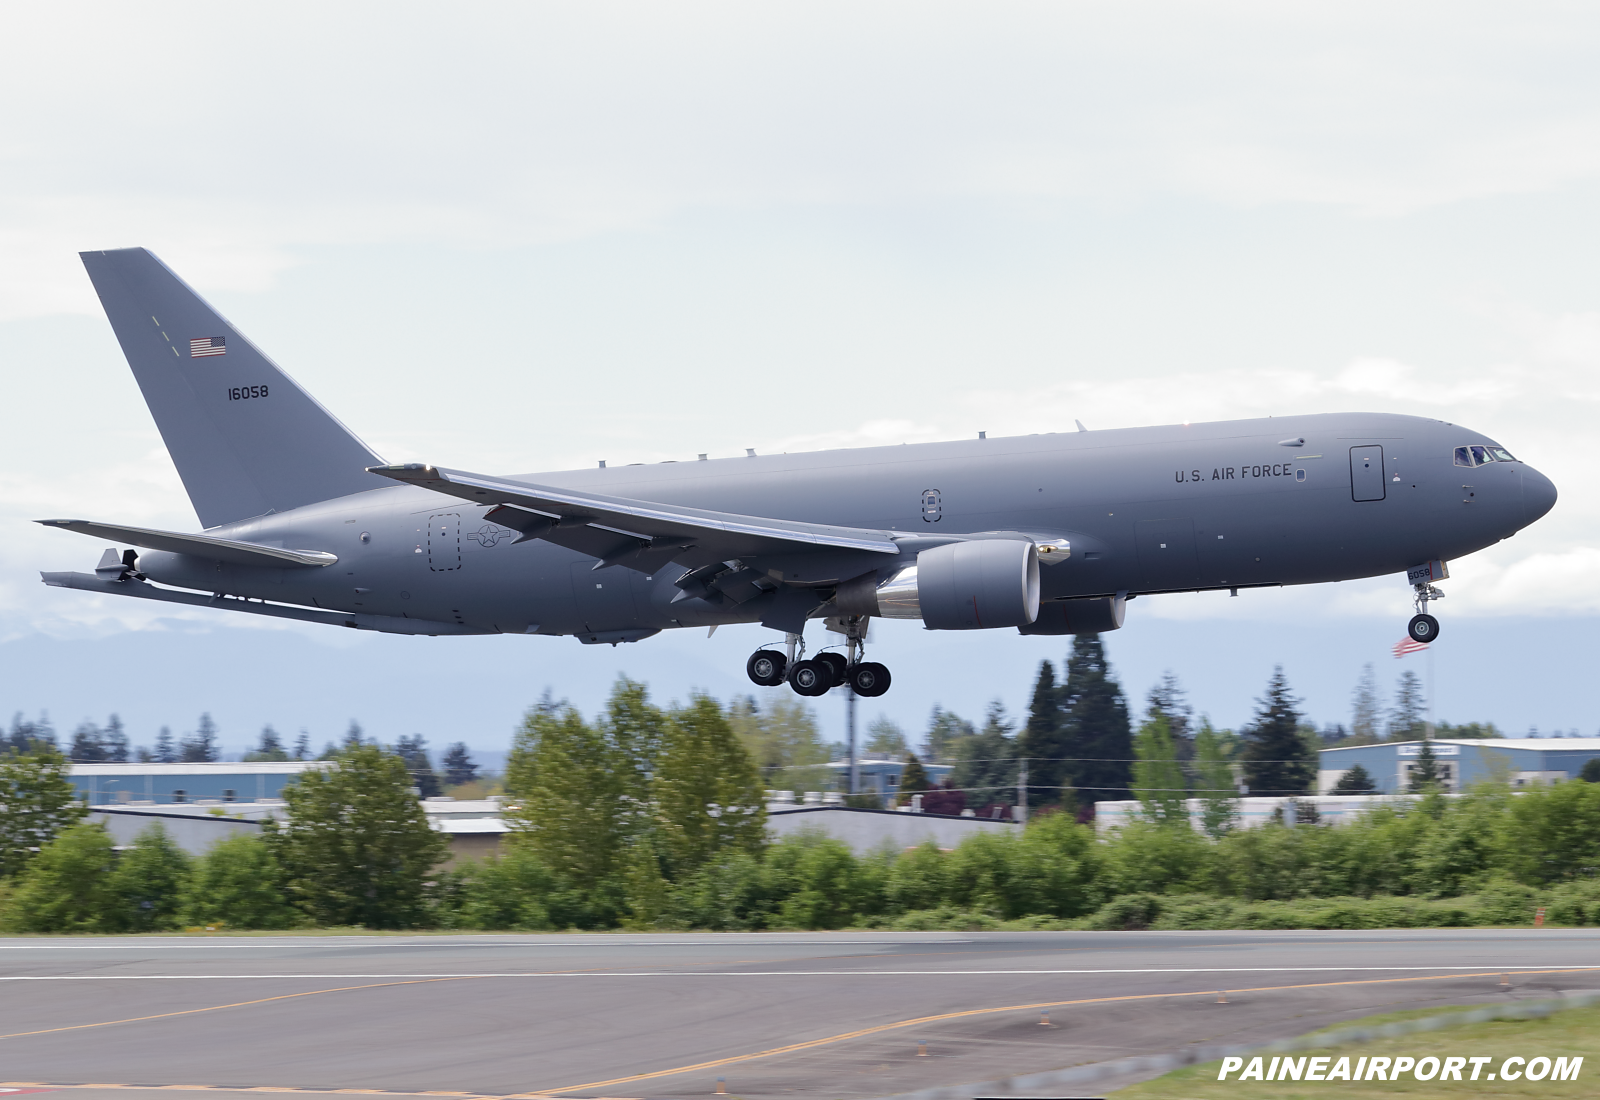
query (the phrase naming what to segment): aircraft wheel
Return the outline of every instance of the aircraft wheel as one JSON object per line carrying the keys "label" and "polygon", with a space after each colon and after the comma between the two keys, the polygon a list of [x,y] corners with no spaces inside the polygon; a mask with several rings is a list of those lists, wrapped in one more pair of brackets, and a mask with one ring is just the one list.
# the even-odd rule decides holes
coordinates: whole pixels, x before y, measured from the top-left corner
{"label": "aircraft wheel", "polygon": [[826,665],[831,673],[830,687],[843,685],[847,682],[848,664],[844,656],[836,652],[820,652],[814,660],[819,664]]}
{"label": "aircraft wheel", "polygon": [[815,697],[825,695],[832,685],[831,676],[831,667],[814,659],[798,661],[791,668],[788,679],[791,687],[800,696]]}
{"label": "aircraft wheel", "polygon": [[747,674],[752,682],[761,686],[775,686],[784,682],[787,660],[783,654],[772,650],[761,650],[753,654],[747,662]]}
{"label": "aircraft wheel", "polygon": [[1440,629],[1440,624],[1434,616],[1427,614],[1418,614],[1411,619],[1408,625],[1408,635],[1414,641],[1421,643],[1430,643],[1437,639]]}
{"label": "aircraft wheel", "polygon": [[874,662],[862,662],[852,667],[849,673],[851,686],[857,695],[870,698],[881,696],[889,689],[892,679],[889,670],[884,665]]}

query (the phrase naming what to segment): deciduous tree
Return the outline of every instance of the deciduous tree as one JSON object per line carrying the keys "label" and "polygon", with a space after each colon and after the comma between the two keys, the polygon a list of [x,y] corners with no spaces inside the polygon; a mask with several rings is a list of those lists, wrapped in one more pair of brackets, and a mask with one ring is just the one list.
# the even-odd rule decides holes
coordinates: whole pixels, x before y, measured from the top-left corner
{"label": "deciduous tree", "polygon": [[111,874],[111,891],[115,898],[113,920],[108,921],[122,930],[136,932],[161,931],[177,928],[182,899],[191,871],[191,860],[174,842],[161,823],[155,822],[141,831],[132,845],[121,853]]}
{"label": "deciduous tree", "polygon": [[35,853],[86,814],[69,779],[70,764],[52,745],[34,740],[31,751],[0,756],[0,877],[8,878],[19,873]]}

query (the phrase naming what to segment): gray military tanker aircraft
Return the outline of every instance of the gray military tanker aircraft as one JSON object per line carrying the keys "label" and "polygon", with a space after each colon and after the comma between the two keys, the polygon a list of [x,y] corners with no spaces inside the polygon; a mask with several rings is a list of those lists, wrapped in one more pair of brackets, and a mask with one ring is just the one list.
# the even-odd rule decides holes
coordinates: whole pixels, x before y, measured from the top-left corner
{"label": "gray military tanker aircraft", "polygon": [[[1431,642],[1440,626],[1428,609],[1450,560],[1488,547],[1542,517],[1557,500],[1553,482],[1480,433],[1433,418],[1371,413],[1329,414],[1031,436],[728,458],[506,476],[382,460],[147,249],[83,252],[86,268],[197,513],[203,533],[168,532],[75,518],[38,521],[131,548],[106,551],[93,573],[43,573],[46,585],[394,633],[571,635],[588,644],[635,642],[671,628],[758,622],[785,635],[784,649],[760,648],[746,665],[752,681],[815,696],[842,684],[867,697],[889,689],[889,669],[861,658],[871,617],[917,619],[932,630],[1014,629],[1033,636],[1104,632],[1123,626],[1126,601],[1143,594],[1321,583],[1405,572],[1414,592],[1410,637]],[[842,640],[805,659],[804,628],[816,619]]]}

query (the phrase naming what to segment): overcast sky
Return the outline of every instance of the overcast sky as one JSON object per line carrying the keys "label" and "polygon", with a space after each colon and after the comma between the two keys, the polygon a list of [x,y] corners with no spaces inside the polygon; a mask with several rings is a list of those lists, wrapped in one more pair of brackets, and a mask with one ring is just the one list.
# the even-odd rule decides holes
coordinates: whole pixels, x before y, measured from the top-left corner
{"label": "overcast sky", "polygon": [[[6,440],[0,495],[0,708],[50,713],[60,727],[120,709],[138,741],[212,710],[235,749],[266,722],[325,741],[355,716],[385,740],[412,731],[493,750],[546,685],[592,711],[618,671],[648,680],[661,698],[744,691],[743,657],[770,634],[756,627],[670,634],[613,651],[550,638],[400,639],[269,623],[43,588],[37,571],[92,567],[100,546],[26,521],[61,514],[191,530],[197,523],[76,257],[78,250],[143,245],[155,251],[387,458],[510,473],[672,458],[1049,431],[1342,410],[1439,415],[1488,433],[1556,480],[1562,500],[1546,519],[1504,544],[1453,564],[1435,662],[1438,718],[1597,732],[1590,684],[1600,604],[1594,421],[1600,388],[1600,11],[1583,4],[849,4],[326,5],[92,4],[11,9],[0,77],[0,396]],[[1274,664],[1282,663],[1315,722],[1348,722],[1349,693],[1366,661],[1392,684],[1410,594],[1399,577],[1307,589],[1139,599],[1107,647],[1133,697],[1170,667],[1219,724],[1243,723]],[[893,624],[874,640],[897,685],[865,708],[919,730],[935,702],[975,717],[993,697],[1021,711],[1039,660],[1063,655],[1061,640],[931,634]],[[843,703],[829,697],[817,712],[837,737]]]}

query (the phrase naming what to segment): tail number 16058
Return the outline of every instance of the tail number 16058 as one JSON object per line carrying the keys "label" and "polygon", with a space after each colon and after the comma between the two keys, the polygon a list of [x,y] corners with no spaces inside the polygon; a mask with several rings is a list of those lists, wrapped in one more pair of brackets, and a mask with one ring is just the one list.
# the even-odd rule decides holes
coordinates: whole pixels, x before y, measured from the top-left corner
{"label": "tail number 16058", "polygon": [[268,385],[259,385],[257,386],[250,386],[232,387],[227,390],[229,401],[245,400],[256,398],[264,398],[268,396]]}

